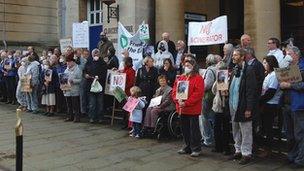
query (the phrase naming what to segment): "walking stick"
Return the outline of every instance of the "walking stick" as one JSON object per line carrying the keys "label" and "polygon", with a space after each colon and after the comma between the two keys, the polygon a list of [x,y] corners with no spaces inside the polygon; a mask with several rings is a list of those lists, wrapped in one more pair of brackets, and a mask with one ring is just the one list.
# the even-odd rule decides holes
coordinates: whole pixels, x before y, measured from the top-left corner
{"label": "walking stick", "polygon": [[17,123],[15,127],[16,139],[16,171],[22,171],[23,165],[23,127],[21,117],[21,109],[17,109],[16,113],[17,115]]}

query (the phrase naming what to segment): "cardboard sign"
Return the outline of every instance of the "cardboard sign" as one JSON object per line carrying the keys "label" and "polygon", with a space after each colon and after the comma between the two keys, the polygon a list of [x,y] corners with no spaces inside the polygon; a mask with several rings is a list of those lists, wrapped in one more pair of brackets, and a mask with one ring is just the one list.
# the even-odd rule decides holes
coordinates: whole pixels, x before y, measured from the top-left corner
{"label": "cardboard sign", "polygon": [[139,102],[139,99],[133,97],[129,97],[127,102],[123,107],[124,110],[130,112],[131,114]]}
{"label": "cardboard sign", "polygon": [[274,70],[277,78],[280,83],[283,82],[287,82],[292,83],[301,82],[302,80],[302,78],[300,70],[298,66],[296,65],[291,65],[290,67],[282,68],[275,68]]}
{"label": "cardboard sign", "polygon": [[105,93],[109,95],[114,95],[113,92],[113,90],[117,87],[119,87],[123,89],[124,90],[125,90],[126,76],[126,74],[124,73],[120,73],[116,71],[111,70],[107,70],[107,74],[105,88]]}
{"label": "cardboard sign", "polygon": [[59,75],[60,89],[64,91],[67,91],[71,89],[71,86],[68,80],[69,78],[68,74],[64,73],[60,73]]}
{"label": "cardboard sign", "polygon": [[31,83],[30,85],[31,81],[31,75],[26,75],[20,78],[21,84],[21,92],[32,92]]}
{"label": "cardboard sign", "polygon": [[183,100],[187,100],[188,98],[189,85],[189,81],[178,81],[177,84],[176,99]]}
{"label": "cardboard sign", "polygon": [[228,70],[218,70],[217,73],[216,82],[217,80],[217,90],[228,90],[229,84],[228,82],[229,74]]}
{"label": "cardboard sign", "polygon": [[221,16],[211,21],[203,22],[189,22],[188,41],[188,45],[190,46],[194,46],[209,45],[225,43],[228,39],[227,22],[227,16]]}
{"label": "cardboard sign", "polygon": [[152,98],[150,102],[149,107],[154,107],[160,105],[161,103],[162,96],[157,96],[159,97]]}
{"label": "cardboard sign", "polygon": [[71,38],[68,38],[64,39],[60,39],[59,43],[60,41],[60,49],[62,53],[65,53],[67,49],[67,47],[71,46],[72,48],[72,39]]}
{"label": "cardboard sign", "polygon": [[116,98],[119,103],[121,103],[125,98],[126,100],[127,96],[124,91],[121,87],[117,87],[113,90],[113,94],[115,98]]}

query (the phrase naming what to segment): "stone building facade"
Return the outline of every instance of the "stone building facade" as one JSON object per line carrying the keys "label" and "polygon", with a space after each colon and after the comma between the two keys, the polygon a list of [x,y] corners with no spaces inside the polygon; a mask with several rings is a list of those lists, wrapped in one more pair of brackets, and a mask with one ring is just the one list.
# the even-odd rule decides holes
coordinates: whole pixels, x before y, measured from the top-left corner
{"label": "stone building facade", "polygon": [[[258,57],[261,58],[266,54],[267,48],[266,43],[268,38],[275,37],[284,40],[291,36],[294,36],[298,45],[303,49],[304,45],[303,41],[304,37],[304,0],[200,0],[116,0],[116,2],[110,6],[115,7],[119,6],[119,21],[133,34],[138,28],[139,24],[143,21],[149,24],[151,33],[151,43],[158,41],[161,37],[162,32],[170,32],[172,41],[183,40],[187,40],[187,23],[191,21],[200,21],[211,20],[221,15],[228,15],[229,35],[229,42],[236,42],[244,32],[252,36],[252,41]],[[14,45],[19,44],[24,45],[34,43],[35,45],[48,46],[57,46],[59,38],[64,38],[71,37],[72,31],[72,23],[88,20],[90,24],[90,49],[95,48],[99,39],[99,34],[102,30],[106,30],[111,40],[117,43],[117,19],[111,19],[108,24],[107,17],[108,12],[107,5],[103,4],[101,0],[22,0],[0,0],[0,38],[7,41],[8,45]],[[219,53],[221,46],[217,45],[216,46],[200,47],[194,47],[190,49],[204,56],[206,53],[215,52]]]}

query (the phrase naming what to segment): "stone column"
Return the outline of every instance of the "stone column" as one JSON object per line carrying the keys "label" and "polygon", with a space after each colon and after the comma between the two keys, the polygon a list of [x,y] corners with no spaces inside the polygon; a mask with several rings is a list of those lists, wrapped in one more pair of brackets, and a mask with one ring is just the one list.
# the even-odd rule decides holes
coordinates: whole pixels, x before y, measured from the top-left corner
{"label": "stone column", "polygon": [[280,17],[280,0],[273,0],[269,1],[261,0],[244,0],[244,32],[248,34],[252,37],[252,44],[255,49],[257,58],[261,60],[267,53],[267,40],[271,37],[275,37],[280,39],[281,30]]}
{"label": "stone column", "polygon": [[184,21],[185,5],[184,0],[156,0],[155,8],[156,12],[155,10],[156,33],[155,37],[156,41],[160,40],[161,39],[161,35],[163,32],[167,32],[171,35],[170,39],[175,42],[180,39],[184,40],[185,34],[184,35],[185,27]]}

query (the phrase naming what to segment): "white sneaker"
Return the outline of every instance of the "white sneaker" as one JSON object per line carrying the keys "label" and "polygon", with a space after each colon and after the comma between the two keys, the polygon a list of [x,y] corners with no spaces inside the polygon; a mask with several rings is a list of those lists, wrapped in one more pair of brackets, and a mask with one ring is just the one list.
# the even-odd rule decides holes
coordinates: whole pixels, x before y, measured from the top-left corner
{"label": "white sneaker", "polygon": [[136,135],[135,138],[140,138],[140,136],[138,135]]}

